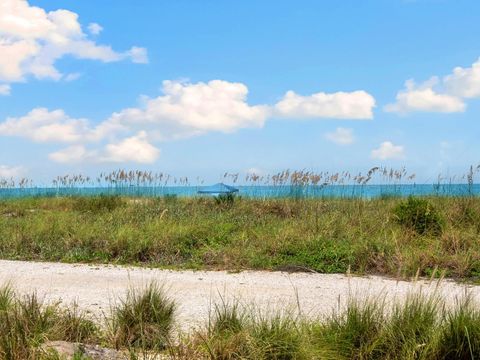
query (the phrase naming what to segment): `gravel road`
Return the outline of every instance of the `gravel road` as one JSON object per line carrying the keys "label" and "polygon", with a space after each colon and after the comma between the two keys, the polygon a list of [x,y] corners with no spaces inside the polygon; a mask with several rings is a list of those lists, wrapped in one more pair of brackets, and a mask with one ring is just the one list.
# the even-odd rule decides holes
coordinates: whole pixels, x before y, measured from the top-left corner
{"label": "gravel road", "polygon": [[445,280],[438,286],[437,282],[422,281],[408,282],[375,276],[359,277],[334,274],[292,273],[256,271],[246,271],[238,273],[230,273],[222,271],[175,271],[130,267],[8,261],[0,261],[0,285],[9,281],[19,294],[35,291],[47,301],[61,301],[65,306],[77,301],[79,307],[90,312],[95,317],[109,312],[110,306],[124,296],[128,288],[144,286],[153,280],[164,285],[170,296],[179,304],[178,325],[183,330],[204,324],[213,304],[223,300],[227,302],[237,301],[247,306],[255,303],[258,309],[265,312],[282,309],[290,311],[298,311],[307,316],[325,315],[344,304],[350,295],[375,297],[386,296],[388,301],[404,298],[411,291],[433,292],[436,288],[451,305],[468,290],[476,300],[480,301],[480,286],[468,286]]}

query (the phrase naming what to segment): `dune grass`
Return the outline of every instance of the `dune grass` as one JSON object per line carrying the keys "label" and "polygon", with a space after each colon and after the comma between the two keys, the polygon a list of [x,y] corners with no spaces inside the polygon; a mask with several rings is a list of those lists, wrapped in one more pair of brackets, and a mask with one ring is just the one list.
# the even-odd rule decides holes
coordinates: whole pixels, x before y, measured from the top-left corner
{"label": "dune grass", "polygon": [[480,275],[480,197],[434,197],[411,201],[406,199],[388,197],[379,199],[236,199],[230,202],[219,202],[212,198],[122,198],[105,196],[89,198],[36,198],[0,201],[0,258],[48,261],[136,264],[156,267],[235,270],[254,269],[301,271],[315,271],[325,273],[343,273],[347,271],[398,276],[429,275],[438,269],[450,277],[475,279]]}
{"label": "dune grass", "polygon": [[35,293],[24,296],[17,296],[8,285],[0,288],[0,359],[10,360],[47,359],[56,359],[56,355],[41,347],[46,341],[62,340],[72,342],[88,342],[98,340],[98,326],[74,306],[69,309],[62,308],[57,304],[44,304]]}
{"label": "dune grass", "polygon": [[112,315],[108,322],[109,334],[110,340],[117,349],[122,348],[139,348],[149,350],[164,350],[170,341],[176,307],[173,301],[166,296],[164,289],[155,283],[151,283],[149,286],[142,290],[130,290],[127,294],[126,299],[112,309]]}
{"label": "dune grass", "polygon": [[307,319],[286,314],[280,315],[261,316],[253,310],[239,307],[238,304],[217,306],[212,318],[204,330],[200,330],[183,339],[180,344],[169,349],[171,354],[176,359],[328,359],[334,360],[343,359],[398,359],[402,360],[425,359],[476,359],[480,357],[478,326],[480,315],[468,297],[453,308],[447,308],[442,300],[434,294],[426,296],[419,293],[412,293],[404,301],[386,304],[383,298],[367,299],[353,298],[344,309],[333,313],[330,317],[318,319]]}
{"label": "dune grass", "polygon": [[[176,306],[162,287],[154,283],[140,290],[130,290],[123,301],[102,319],[90,320],[75,308],[69,309],[56,304],[43,304],[36,295],[18,296],[8,286],[0,287],[0,359],[62,359],[62,355],[48,347],[49,342],[57,340],[87,344],[97,344],[103,348],[118,348],[124,356],[134,359],[147,359],[159,354],[165,359],[250,359],[254,360],[325,359],[337,360],[376,359],[397,359],[401,360],[426,359],[478,359],[480,355],[480,314],[477,303],[467,294],[455,304],[447,304],[435,292],[428,295],[418,292],[409,294],[403,301],[386,302],[384,297],[366,298],[354,297],[343,307],[332,312],[330,316],[314,317],[307,318],[295,312],[282,312],[261,313],[253,306],[247,307],[235,302],[214,304],[211,313],[204,326],[188,333],[178,334],[174,327]],[[86,359],[79,352],[77,359]]]}

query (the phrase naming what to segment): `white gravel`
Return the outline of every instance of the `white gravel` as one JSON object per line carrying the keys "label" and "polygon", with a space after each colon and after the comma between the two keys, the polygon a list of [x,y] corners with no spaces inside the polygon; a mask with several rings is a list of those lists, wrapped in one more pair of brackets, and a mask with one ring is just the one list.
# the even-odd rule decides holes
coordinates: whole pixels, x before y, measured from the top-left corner
{"label": "white gravel", "polygon": [[237,301],[247,306],[254,303],[259,310],[265,312],[282,309],[290,311],[298,311],[307,316],[326,315],[344,304],[350,295],[376,297],[385,295],[389,301],[403,298],[412,291],[433,292],[436,288],[449,304],[453,304],[456,298],[462,297],[467,290],[478,302],[480,298],[480,287],[464,285],[445,280],[441,283],[425,281],[406,282],[375,276],[359,277],[331,274],[293,273],[254,271],[246,271],[239,273],[230,273],[222,271],[176,271],[129,267],[7,261],[0,261],[0,285],[9,281],[19,294],[35,291],[47,301],[59,301],[67,305],[77,301],[79,307],[90,312],[95,316],[101,316],[109,311],[111,305],[125,294],[128,288],[144,286],[153,280],[165,285],[169,295],[179,304],[178,322],[182,330],[205,324],[210,310],[213,304],[223,300],[227,302]]}

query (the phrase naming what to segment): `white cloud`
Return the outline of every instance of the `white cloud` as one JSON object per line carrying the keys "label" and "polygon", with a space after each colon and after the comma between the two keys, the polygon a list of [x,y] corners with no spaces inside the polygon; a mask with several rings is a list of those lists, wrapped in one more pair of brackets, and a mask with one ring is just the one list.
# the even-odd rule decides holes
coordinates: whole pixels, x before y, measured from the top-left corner
{"label": "white cloud", "polygon": [[[40,7],[30,6],[26,0],[1,0],[0,5],[0,64],[0,80],[8,83],[23,81],[30,75],[40,79],[48,78],[58,80],[64,76],[55,66],[56,61],[65,56],[70,55],[80,59],[88,59],[106,62],[119,61],[125,59],[130,59],[134,62],[147,62],[146,50],[135,46],[125,52],[116,52],[110,46],[98,45],[83,32],[76,13],[66,10],[59,10],[47,12]],[[99,30],[98,27],[93,26],[92,29]]]}
{"label": "white cloud", "polygon": [[120,142],[113,144],[108,144],[105,148],[105,154],[101,157],[101,161],[108,162],[124,162],[147,163],[154,163],[158,158],[160,154],[160,150],[152,145],[147,140],[147,136],[145,132],[140,132],[136,135],[125,139]]}
{"label": "white cloud", "polygon": [[371,157],[375,159],[385,160],[392,159],[405,159],[404,147],[399,145],[395,145],[389,141],[385,141],[380,144],[379,148],[372,150]]}
{"label": "white cloud", "polygon": [[88,28],[89,33],[93,35],[97,35],[99,34],[103,31],[103,27],[97,23],[90,23],[87,28]]}
{"label": "white cloud", "polygon": [[49,158],[54,161],[60,163],[75,163],[84,161],[91,158],[94,159],[96,154],[87,151],[83,145],[74,145],[50,154],[49,153]]}
{"label": "white cloud", "polygon": [[330,94],[322,92],[306,96],[297,95],[294,91],[288,91],[280,102],[275,105],[275,114],[282,117],[287,117],[296,119],[303,118],[324,118],[347,119],[369,119],[373,118],[373,109],[375,106],[375,99],[371,95],[364,91],[344,92],[338,92]]}
{"label": "white cloud", "polygon": [[[23,137],[41,143],[53,142],[70,144],[70,146],[50,154],[50,159],[57,162],[128,162],[153,163],[158,157],[161,151],[151,143],[198,136],[210,132],[230,133],[244,128],[262,128],[268,119],[278,115],[271,105],[250,105],[247,100],[248,90],[247,85],[220,80],[213,80],[208,82],[190,83],[182,81],[163,81],[163,94],[155,98],[142,97],[142,106],[134,108],[128,108],[112,114],[108,119],[95,125],[84,119],[71,118],[61,109],[51,111],[45,108],[36,108],[21,117],[10,117],[0,124],[0,135]],[[358,112],[354,111],[356,101],[349,98],[358,96],[353,93],[337,93],[332,95],[335,100],[328,103],[326,112],[331,113],[333,107],[343,109],[336,116],[346,116],[350,113],[353,117],[358,116]],[[354,139],[351,129],[338,128],[336,134],[330,136],[331,140],[344,144],[350,143]],[[87,143],[95,143],[94,148],[86,148]],[[338,104],[341,99],[345,100],[344,108]],[[304,104],[296,108],[309,109]],[[373,97],[370,102],[373,107],[374,101]],[[302,117],[302,112],[295,115]],[[317,93],[310,98],[316,98]]]}
{"label": "white cloud", "polygon": [[385,106],[385,111],[390,112],[406,113],[415,111],[453,113],[454,112],[463,112],[467,108],[464,99],[480,98],[480,58],[468,68],[458,67],[454,68],[452,73],[442,78],[441,80],[437,77],[432,77],[429,81],[417,86],[413,80],[408,80],[405,85],[407,89],[398,92],[396,99],[396,103]]}
{"label": "white cloud", "polygon": [[406,89],[399,92],[396,97],[396,103],[385,105],[385,111],[389,112],[406,113],[418,111],[421,112],[437,112],[446,113],[461,112],[465,111],[466,106],[462,99],[452,95],[439,93],[432,88],[438,83],[438,79],[434,77],[428,81],[420,85],[415,84],[414,80],[408,80],[405,84]]}
{"label": "white cloud", "polygon": [[4,165],[0,165],[0,179],[3,178],[3,179],[16,178],[20,177],[24,174],[25,170],[23,167],[19,166],[13,167]]}
{"label": "white cloud", "polygon": [[212,131],[216,131],[229,133],[242,128],[258,128],[263,126],[269,112],[268,106],[250,106],[246,101],[248,89],[244,84],[217,80],[213,80],[207,83],[200,82],[193,84],[176,81],[163,81],[163,95],[152,99],[146,99],[143,108],[129,108],[113,114],[107,123],[113,126],[143,130],[148,130],[150,135],[158,139],[172,139],[197,135]]}
{"label": "white cloud", "polygon": [[0,124],[0,135],[7,136],[14,136],[27,138],[37,142],[63,142],[70,143],[95,140],[100,137],[94,130],[89,127],[89,122],[85,119],[74,119],[65,114],[63,110],[58,110],[50,111],[44,108],[35,108],[26,115],[18,118],[10,117]]}
{"label": "white cloud", "polygon": [[353,143],[355,139],[353,133],[353,129],[347,128],[338,127],[334,132],[330,132],[325,134],[326,139],[327,139],[337,144],[342,145],[348,145]]}
{"label": "white cloud", "polygon": [[5,96],[10,95],[11,89],[10,85],[6,84],[0,84],[0,96]]}
{"label": "white cloud", "polygon": [[136,63],[145,64],[149,62],[148,57],[147,51],[145,48],[139,47],[132,47],[127,53],[130,58],[131,58],[132,62]]}
{"label": "white cloud", "polygon": [[49,158],[55,162],[64,163],[92,162],[101,163],[108,162],[117,163],[130,162],[147,164],[155,162],[160,155],[160,150],[149,143],[145,132],[139,132],[138,134],[115,143],[107,144],[101,151],[97,150],[88,150],[82,145],[74,145],[50,154]]}
{"label": "white cloud", "polygon": [[473,98],[480,97],[480,58],[468,68],[456,67],[453,71],[453,73],[443,78],[443,80],[446,88],[449,93],[456,96],[466,98]]}

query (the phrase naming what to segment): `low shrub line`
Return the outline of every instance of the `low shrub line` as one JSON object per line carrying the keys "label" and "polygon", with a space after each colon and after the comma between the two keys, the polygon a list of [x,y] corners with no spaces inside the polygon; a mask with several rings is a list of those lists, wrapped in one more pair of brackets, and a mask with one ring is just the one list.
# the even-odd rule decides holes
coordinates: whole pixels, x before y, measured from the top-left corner
{"label": "low shrub line", "polygon": [[480,197],[451,197],[356,199],[251,199],[229,197],[213,198],[181,198],[171,197],[149,198],[128,198],[105,196],[88,198],[37,198],[0,201],[0,258],[49,261],[133,264],[170,268],[217,269],[235,270],[250,269],[280,270],[297,269],[327,273],[344,273],[349,270],[353,272],[408,277],[417,274],[428,276],[437,268],[449,277],[476,279],[480,276]]}

